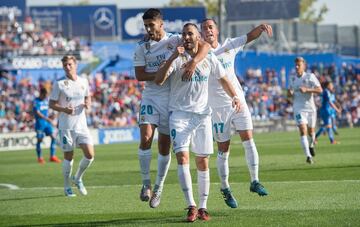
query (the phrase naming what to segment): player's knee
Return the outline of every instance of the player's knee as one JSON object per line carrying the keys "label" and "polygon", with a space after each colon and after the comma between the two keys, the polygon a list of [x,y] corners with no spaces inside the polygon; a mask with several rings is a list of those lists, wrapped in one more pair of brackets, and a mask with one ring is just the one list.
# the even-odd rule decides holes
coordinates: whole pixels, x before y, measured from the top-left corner
{"label": "player's knee", "polygon": [[90,160],[94,160],[95,157],[94,156],[96,155],[92,154],[85,154],[85,157]]}
{"label": "player's knee", "polygon": [[198,156],[197,155],[196,160],[197,169],[201,171],[205,171],[208,170],[208,156]]}
{"label": "player's knee", "polygon": [[244,142],[252,139],[252,132],[251,130],[248,130],[244,131],[240,131],[239,135],[240,134],[241,141],[242,140]]}
{"label": "player's knee", "polygon": [[150,149],[152,144],[152,137],[149,135],[145,135],[141,138],[141,142],[140,147],[142,149]]}
{"label": "player's knee", "polygon": [[190,163],[189,162],[189,158],[188,156],[183,153],[185,152],[180,152],[176,154],[177,161],[178,165],[182,165]]}
{"label": "player's knee", "polygon": [[222,144],[218,144],[218,150],[221,152],[228,152],[229,150],[229,144],[221,143]]}

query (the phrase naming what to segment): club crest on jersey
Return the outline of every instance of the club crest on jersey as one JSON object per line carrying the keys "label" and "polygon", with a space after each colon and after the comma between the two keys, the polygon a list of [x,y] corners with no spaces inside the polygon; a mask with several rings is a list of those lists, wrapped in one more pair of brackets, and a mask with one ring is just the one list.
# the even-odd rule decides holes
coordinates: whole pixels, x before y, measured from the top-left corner
{"label": "club crest on jersey", "polygon": [[66,79],[64,82],[65,87],[66,86],[70,85],[69,84],[69,83]]}
{"label": "club crest on jersey", "polygon": [[180,55],[181,57],[182,62],[183,61],[187,61],[188,59],[186,55],[182,54]]}
{"label": "club crest on jersey", "polygon": [[230,49],[226,48],[224,51],[224,53],[229,54],[230,54]]}
{"label": "club crest on jersey", "polygon": [[170,50],[174,49],[173,45],[172,44],[168,44],[167,49]]}

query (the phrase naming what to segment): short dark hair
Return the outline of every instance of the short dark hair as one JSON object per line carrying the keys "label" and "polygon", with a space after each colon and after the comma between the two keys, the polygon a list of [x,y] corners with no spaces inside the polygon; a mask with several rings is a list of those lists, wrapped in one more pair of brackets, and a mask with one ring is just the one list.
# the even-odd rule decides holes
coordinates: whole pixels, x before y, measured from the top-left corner
{"label": "short dark hair", "polygon": [[206,18],[202,20],[201,24],[202,24],[207,21],[213,21],[214,24],[217,25],[217,23],[214,19],[210,18]]}
{"label": "short dark hair", "polygon": [[188,22],[190,23],[186,23],[183,27],[184,28],[191,26],[195,27],[199,32],[198,26],[196,24],[192,23]]}
{"label": "short dark hair", "polygon": [[40,90],[40,94],[47,94],[48,92],[46,88],[45,87],[41,87]]}
{"label": "short dark hair", "polygon": [[328,80],[324,82],[323,83],[323,88],[327,88],[332,82]]}
{"label": "short dark hair", "polygon": [[303,57],[299,56],[295,58],[295,64],[297,62],[301,62],[306,63],[305,59]]}
{"label": "short dark hair", "polygon": [[160,10],[156,8],[151,8],[147,10],[146,10],[143,15],[142,18],[143,20],[150,19],[161,19],[162,21],[163,17],[162,14]]}

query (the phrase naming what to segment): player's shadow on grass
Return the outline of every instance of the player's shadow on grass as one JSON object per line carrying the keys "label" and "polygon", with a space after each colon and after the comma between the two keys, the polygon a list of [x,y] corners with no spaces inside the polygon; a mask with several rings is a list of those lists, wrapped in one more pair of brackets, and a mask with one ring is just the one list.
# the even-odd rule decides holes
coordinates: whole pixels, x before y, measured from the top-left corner
{"label": "player's shadow on grass", "polygon": [[55,226],[59,227],[78,226],[111,226],[132,225],[136,226],[147,225],[168,225],[175,224],[186,223],[183,217],[175,216],[171,217],[163,218],[156,217],[152,218],[136,218],[118,219],[106,221],[81,222],[73,223],[50,224],[28,225],[17,225],[14,227],[22,227],[29,226],[34,227]]}
{"label": "player's shadow on grass", "polygon": [[30,197],[14,198],[0,199],[0,203],[2,201],[20,201],[25,200],[40,199],[46,198],[61,197],[65,197],[61,194],[57,195],[53,195],[45,196],[34,196]]}
{"label": "player's shadow on grass", "polygon": [[[146,225],[147,226],[160,226],[158,225],[166,226],[179,225],[189,223],[185,219],[185,214],[174,214],[170,215],[167,213],[166,217],[160,216],[162,215],[151,217],[127,218],[109,220],[105,221],[96,221],[80,222],[58,223],[59,224],[53,223],[46,224],[30,225],[16,225],[16,227],[20,227],[29,226],[34,227],[55,226],[59,227],[76,226],[119,226],[123,225],[142,226]],[[199,224],[206,223],[200,220],[194,221]],[[223,214],[217,214],[216,216],[212,215],[213,218],[217,216],[228,216]],[[170,213],[175,213],[174,211]]]}

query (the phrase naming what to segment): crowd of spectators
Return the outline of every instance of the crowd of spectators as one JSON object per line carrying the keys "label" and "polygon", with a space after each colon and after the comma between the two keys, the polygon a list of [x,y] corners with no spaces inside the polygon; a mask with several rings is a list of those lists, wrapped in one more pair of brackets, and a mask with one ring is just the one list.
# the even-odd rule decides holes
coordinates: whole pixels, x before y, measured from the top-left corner
{"label": "crowd of spectators", "polygon": [[[247,102],[252,115],[255,120],[284,119],[293,119],[293,114],[292,103],[286,96],[286,91],[287,83],[285,73],[283,69],[278,73],[270,69],[266,69],[264,73],[259,69],[249,69],[243,79],[240,80],[246,95]],[[344,63],[339,69],[334,65],[325,67],[320,64],[308,66],[308,70],[315,74],[319,80],[321,84],[326,81],[332,81],[334,84],[337,104],[341,106],[342,112],[337,116],[338,120],[341,125],[347,125],[351,127],[360,124],[360,66],[356,66]],[[321,99],[321,95],[316,95],[315,100],[318,108],[320,107]],[[295,69],[290,73],[290,77],[295,75]]]}
{"label": "crowd of spectators", "polygon": [[57,55],[61,55],[65,53],[74,53],[79,52],[82,46],[79,38],[64,38],[60,32],[54,33],[50,31],[41,29],[38,23],[34,22],[31,17],[26,17],[25,22],[20,23],[15,20],[11,20],[4,23],[0,23],[0,57],[10,59],[16,56],[32,55],[30,56],[39,55],[44,56]]}
{"label": "crowd of spectators", "polygon": [[[92,77],[83,75],[88,78],[90,84],[92,96],[92,108],[88,112],[88,122],[89,126],[94,128],[115,127],[123,127],[136,126],[141,94],[144,84],[138,81],[116,73],[106,76],[101,72]],[[278,73],[270,69],[263,71],[259,69],[249,69],[244,77],[240,81],[245,92],[248,105],[254,120],[265,121],[273,119],[293,119],[292,106],[291,102],[286,98],[286,88],[287,84],[286,77],[282,76],[285,72]],[[51,81],[44,81],[34,84],[28,79],[24,78],[18,81],[15,75],[11,76],[0,78],[0,133],[20,131],[32,131],[34,123],[33,115],[31,111],[31,104],[34,98],[38,95],[39,87],[43,86],[51,90]],[[353,66],[344,64],[339,70],[335,66],[323,67],[319,65],[310,66],[309,69],[316,74],[320,82],[330,80],[334,82],[337,101],[341,104],[342,112],[338,117],[339,122],[345,126],[360,125],[360,69]],[[320,102],[320,96],[316,96],[316,100],[319,105]]]}
{"label": "crowd of spectators", "polygon": [[[104,79],[102,74],[98,74],[89,79],[92,96],[92,107],[88,112],[87,118],[89,126],[94,128],[113,127],[126,127],[136,125],[139,106],[141,95],[140,91],[143,84],[136,81],[114,73],[110,75],[109,79]],[[29,79],[24,78],[18,81],[15,75],[11,75],[0,79],[0,133],[23,131],[32,131],[34,127],[34,117],[32,111],[32,103],[35,97],[39,96],[39,87],[46,87],[50,92],[52,81],[41,81],[35,84]],[[51,117],[55,118],[56,114],[50,110]],[[87,77],[85,74],[81,76]]]}

